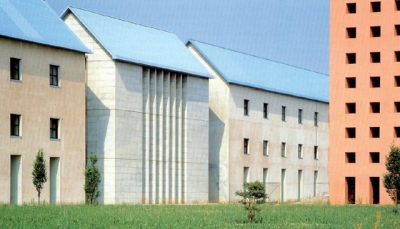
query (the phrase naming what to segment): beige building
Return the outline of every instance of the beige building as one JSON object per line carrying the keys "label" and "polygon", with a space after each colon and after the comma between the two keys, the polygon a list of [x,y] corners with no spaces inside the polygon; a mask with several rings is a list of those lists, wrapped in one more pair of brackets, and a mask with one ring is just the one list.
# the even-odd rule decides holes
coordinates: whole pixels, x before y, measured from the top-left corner
{"label": "beige building", "polygon": [[216,79],[210,79],[209,86],[210,109],[209,150],[209,202],[232,202],[240,199],[234,194],[236,190],[241,190],[244,181],[259,181],[264,183],[270,201],[278,201],[297,200],[317,196],[326,195],[328,190],[328,117],[329,77],[325,75],[230,50],[196,41],[188,41],[187,47]]}
{"label": "beige building", "polygon": [[37,193],[32,182],[33,161],[39,148],[43,148],[47,168],[48,180],[44,185],[40,199],[48,203],[81,203],[85,201],[85,197],[83,188],[84,182],[85,150],[85,52],[90,52],[55,14],[47,4],[40,0],[25,1],[21,0],[0,0],[0,98],[0,160],[2,164],[0,171],[0,202],[19,204],[37,201]]}
{"label": "beige building", "polygon": [[196,203],[208,201],[208,131],[209,127],[208,108],[208,81],[211,76],[207,71],[186,48],[176,35],[172,33],[105,16],[84,10],[70,7],[62,16],[63,20],[93,53],[87,56],[87,150],[96,154],[100,158],[98,162],[102,177],[100,202],[107,204],[136,203],[162,204],[167,203]]}

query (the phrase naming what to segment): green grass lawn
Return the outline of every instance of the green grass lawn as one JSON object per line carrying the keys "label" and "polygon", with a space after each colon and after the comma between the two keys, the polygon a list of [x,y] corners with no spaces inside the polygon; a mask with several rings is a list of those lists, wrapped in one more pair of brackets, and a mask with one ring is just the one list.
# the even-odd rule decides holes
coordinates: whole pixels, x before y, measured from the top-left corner
{"label": "green grass lawn", "polygon": [[275,205],[264,205],[261,212],[256,216],[257,222],[248,224],[243,206],[238,204],[225,205],[123,205],[107,206],[99,205],[95,206],[75,205],[56,205],[24,206],[0,205],[0,228],[400,228],[400,214],[393,215],[393,206],[349,205],[342,206],[289,204]]}

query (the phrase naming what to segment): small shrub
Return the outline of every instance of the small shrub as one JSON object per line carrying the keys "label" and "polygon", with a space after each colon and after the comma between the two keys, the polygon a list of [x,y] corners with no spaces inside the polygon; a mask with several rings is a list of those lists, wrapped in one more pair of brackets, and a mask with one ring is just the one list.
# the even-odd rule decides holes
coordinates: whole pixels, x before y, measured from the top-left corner
{"label": "small shrub", "polygon": [[383,177],[383,183],[386,190],[390,197],[393,201],[395,205],[395,209],[393,211],[396,215],[398,212],[398,204],[399,202],[398,195],[400,192],[400,148],[397,146],[391,145],[390,147],[390,151],[388,156],[386,156],[386,160],[385,165],[388,172],[388,173],[384,174]]}
{"label": "small shrub", "polygon": [[33,162],[33,168],[32,175],[33,183],[37,191],[38,195],[38,202],[40,205],[40,196],[43,185],[47,180],[46,163],[44,156],[43,149],[39,149],[36,156],[35,160]]}
{"label": "small shrub", "polygon": [[84,188],[86,195],[86,202],[91,205],[95,202],[96,198],[100,196],[99,185],[101,181],[99,169],[94,165],[96,164],[98,159],[96,155],[92,154],[90,157],[90,165],[86,165],[85,172],[85,181]]}
{"label": "small shrub", "polygon": [[243,199],[238,202],[243,204],[247,212],[247,216],[250,222],[253,222],[255,217],[256,212],[260,211],[261,210],[257,205],[265,203],[265,199],[267,198],[267,194],[265,193],[265,189],[263,184],[258,181],[254,181],[256,182],[244,182],[243,187],[243,191],[236,191],[234,195],[241,196]]}

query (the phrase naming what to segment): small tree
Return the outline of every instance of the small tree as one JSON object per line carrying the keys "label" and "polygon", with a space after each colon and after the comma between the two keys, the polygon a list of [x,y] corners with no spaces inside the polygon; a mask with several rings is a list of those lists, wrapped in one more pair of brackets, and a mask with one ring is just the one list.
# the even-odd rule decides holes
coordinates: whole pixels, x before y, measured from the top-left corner
{"label": "small tree", "polygon": [[95,165],[97,162],[97,156],[92,153],[90,157],[90,165],[86,165],[85,172],[85,183],[84,188],[86,195],[86,201],[91,205],[93,204],[97,197],[99,197],[100,193],[99,189],[99,185],[101,181],[100,177],[100,173],[98,169]]}
{"label": "small tree", "polygon": [[393,201],[395,205],[394,213],[395,212],[396,214],[398,210],[398,206],[399,201],[398,197],[400,192],[400,148],[397,146],[391,145],[390,147],[390,151],[388,156],[386,156],[386,161],[385,165],[388,172],[388,173],[384,174],[383,177],[383,183],[390,197]]}
{"label": "small tree", "polygon": [[38,202],[40,205],[40,196],[43,185],[47,180],[46,163],[44,157],[43,149],[39,149],[36,156],[35,160],[33,162],[33,168],[32,175],[33,183],[37,191],[38,195]]}
{"label": "small tree", "polygon": [[257,181],[253,182],[244,182],[243,187],[243,191],[236,191],[234,195],[241,196],[243,199],[238,202],[243,204],[247,212],[247,216],[250,222],[254,222],[255,214],[256,212],[261,210],[257,205],[264,203],[267,197],[264,186],[261,182]]}

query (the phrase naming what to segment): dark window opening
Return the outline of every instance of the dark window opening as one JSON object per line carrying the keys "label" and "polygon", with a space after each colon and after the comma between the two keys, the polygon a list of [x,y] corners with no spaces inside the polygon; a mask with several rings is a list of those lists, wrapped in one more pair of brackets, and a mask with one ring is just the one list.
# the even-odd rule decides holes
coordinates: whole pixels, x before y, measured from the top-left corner
{"label": "dark window opening", "polygon": [[378,127],[370,127],[370,137],[373,138],[379,138],[380,136],[380,128]]}
{"label": "dark window opening", "polygon": [[249,100],[244,100],[244,115],[248,115],[249,113]]}
{"label": "dark window opening", "polygon": [[370,155],[370,163],[380,163],[380,153],[378,152],[371,152]]}
{"label": "dark window opening", "polygon": [[58,131],[59,125],[59,119],[55,119],[51,118],[50,121],[50,138],[54,139],[58,139],[59,137]]}
{"label": "dark window opening", "polygon": [[356,154],[353,152],[347,152],[346,155],[346,161],[344,162],[349,163],[356,163]]}
{"label": "dark window opening", "polygon": [[395,60],[396,62],[400,62],[400,51],[395,51]]}
{"label": "dark window opening", "polygon": [[399,0],[395,0],[396,10],[399,11],[400,11],[400,1]]}
{"label": "dark window opening", "polygon": [[264,118],[268,118],[268,103],[264,103],[263,106],[263,116]]}
{"label": "dark window opening", "polygon": [[318,112],[314,112],[314,126],[316,126],[317,128],[318,124]]}
{"label": "dark window opening", "polygon": [[370,105],[370,112],[373,113],[380,113],[380,103],[378,102],[371,102]]}
{"label": "dark window opening", "polygon": [[381,2],[371,2],[371,11],[374,12],[381,12]]}
{"label": "dark window opening", "polygon": [[355,177],[346,177],[346,193],[346,202],[349,204],[355,204]]}
{"label": "dark window opening", "polygon": [[399,138],[400,136],[400,127],[394,127],[395,135],[396,138]]}
{"label": "dark window opening", "polygon": [[20,80],[20,59],[12,58],[10,58],[10,79],[15,80]]}
{"label": "dark window opening", "polygon": [[282,121],[286,121],[286,107],[284,106],[282,106]]}
{"label": "dark window opening", "polygon": [[380,63],[380,52],[371,52],[370,55],[370,59],[371,63]]}
{"label": "dark window opening", "polygon": [[301,124],[303,123],[302,114],[303,114],[303,110],[301,109],[299,109],[298,112],[298,123]]}
{"label": "dark window opening", "polygon": [[370,177],[370,203],[375,204],[379,204],[380,201],[379,200],[380,191],[379,188],[379,177]]}
{"label": "dark window opening", "polygon": [[356,88],[356,78],[354,77],[347,77],[346,80],[346,88]]}
{"label": "dark window opening", "polygon": [[352,27],[353,28],[346,28],[347,34],[347,38],[356,38],[356,28]]}
{"label": "dark window opening", "polygon": [[395,25],[395,35],[399,36],[400,34],[400,25]]}
{"label": "dark window opening", "polygon": [[281,155],[282,157],[286,157],[286,144],[287,143],[283,142],[281,144]]}
{"label": "dark window opening", "polygon": [[373,88],[379,88],[380,86],[380,77],[370,77],[370,87]]}
{"label": "dark window opening", "polygon": [[20,117],[22,116],[14,114],[10,114],[10,135],[13,136],[20,136]]}
{"label": "dark window opening", "polygon": [[400,113],[400,102],[394,102],[395,110],[396,113]]}
{"label": "dark window opening", "polygon": [[356,128],[352,127],[353,128],[348,128],[344,129],[346,130],[346,138],[356,138]]}
{"label": "dark window opening", "polygon": [[347,60],[347,64],[355,64],[356,62],[356,54],[354,53],[348,53],[346,54]]}
{"label": "dark window opening", "polygon": [[244,139],[244,154],[249,154],[249,148],[248,150],[249,146],[249,139]]}
{"label": "dark window opening", "polygon": [[314,146],[314,159],[317,160],[318,160],[319,157],[318,152],[318,146]]}
{"label": "dark window opening", "polygon": [[59,68],[58,66],[50,65],[50,85],[55,86],[59,86]]}
{"label": "dark window opening", "polygon": [[356,113],[356,104],[354,103],[346,103],[346,113],[349,114]]}
{"label": "dark window opening", "polygon": [[356,12],[356,3],[347,3],[347,13],[351,14],[355,14]]}
{"label": "dark window opening", "polygon": [[371,37],[380,37],[381,35],[381,27],[379,26],[374,26],[370,27],[371,31]]}
{"label": "dark window opening", "polygon": [[396,87],[400,87],[400,76],[395,76],[395,85]]}

